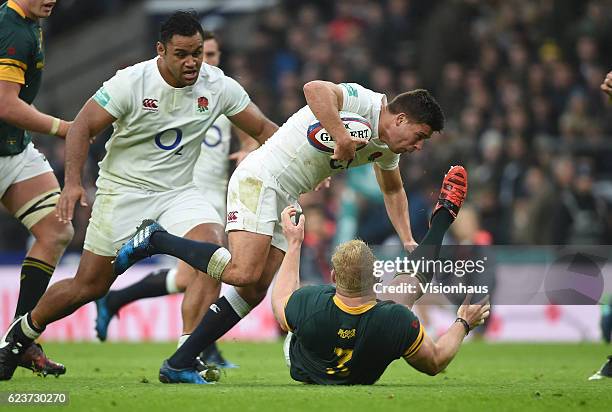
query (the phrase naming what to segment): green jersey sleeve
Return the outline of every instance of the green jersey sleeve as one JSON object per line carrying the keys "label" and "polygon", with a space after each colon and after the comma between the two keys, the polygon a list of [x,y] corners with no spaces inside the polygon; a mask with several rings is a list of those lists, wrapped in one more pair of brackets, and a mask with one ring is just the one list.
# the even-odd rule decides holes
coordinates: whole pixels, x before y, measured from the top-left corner
{"label": "green jersey sleeve", "polygon": [[25,73],[28,68],[28,63],[36,45],[30,35],[26,31],[17,29],[13,27],[0,27],[0,80],[15,82],[21,84],[25,84]]}
{"label": "green jersey sleeve", "polygon": [[387,321],[389,325],[393,325],[393,329],[390,334],[390,338],[389,345],[396,358],[405,357],[409,357],[416,353],[420,348],[423,342],[425,335],[423,327],[421,323],[414,313],[403,305],[393,304],[389,309],[389,313],[387,317]]}

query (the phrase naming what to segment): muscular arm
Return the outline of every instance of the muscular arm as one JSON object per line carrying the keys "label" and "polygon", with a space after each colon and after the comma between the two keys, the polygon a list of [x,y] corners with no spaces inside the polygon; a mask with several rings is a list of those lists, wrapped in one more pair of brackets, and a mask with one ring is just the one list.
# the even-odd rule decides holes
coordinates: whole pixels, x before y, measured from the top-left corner
{"label": "muscular arm", "polygon": [[[466,335],[466,330],[462,323],[454,322],[443,336],[442,335],[435,343],[426,335],[420,348],[413,354],[405,359],[411,366],[420,371],[432,376],[437,374],[445,369],[455,356],[459,350],[461,344]],[[479,302],[471,304],[471,295],[468,294],[457,312],[457,316],[465,320],[471,329],[483,323],[490,313],[490,305],[488,296]]]}
{"label": "muscular arm", "polygon": [[66,137],[65,185],[56,208],[56,215],[61,222],[67,222],[72,220],[74,211],[75,202],[79,200],[82,207],[87,205],[86,194],[81,184],[81,176],[84,165],[87,158],[87,154],[90,144],[90,138],[98,134],[116,119],[91,99],[90,99],[81,110],[75,120]]}
{"label": "muscular arm", "polygon": [[304,85],[303,89],[307,104],[321,124],[334,139],[337,142],[343,140],[351,140],[349,133],[346,130],[339,116],[339,112],[343,106],[343,94],[341,88],[337,85],[327,81],[316,80],[308,82]]}
{"label": "muscular arm", "polygon": [[403,187],[402,179],[398,167],[392,170],[384,170],[375,164],[373,165],[376,175],[377,181],[382,192],[387,213],[392,223],[404,246],[408,251],[415,244],[411,230],[407,196]]}
{"label": "muscular arm", "polygon": [[252,137],[261,145],[273,134],[278,130],[278,126],[264,115],[254,103],[249,103],[249,105],[241,112],[233,116],[228,117],[231,122],[240,129]]}
{"label": "muscular arm", "polygon": [[277,274],[271,295],[273,313],[282,330],[287,331],[290,329],[287,323],[285,315],[285,306],[287,301],[293,292],[299,288],[299,270],[301,246],[304,235],[304,225],[305,219],[303,214],[296,226],[289,219],[297,213],[293,206],[289,206],[282,212],[281,217],[283,227],[283,231],[288,242],[288,248]]}
{"label": "muscular arm", "polygon": [[[36,133],[49,134],[52,128],[54,117],[43,113],[39,111],[33,106],[28,104],[19,98],[20,90],[22,86],[18,83],[2,80],[0,80],[0,119],[5,122],[22,129],[31,131]],[[60,137],[65,137],[69,126],[68,122],[61,120],[59,128],[56,135]]]}
{"label": "muscular arm", "polygon": [[454,323],[445,334],[440,337],[436,343],[430,337],[426,335],[420,348],[414,355],[403,359],[416,369],[429,375],[433,376],[444,370],[456,355],[465,336],[465,330],[461,323]]}
{"label": "muscular arm", "polygon": [[90,144],[90,138],[95,136],[113,123],[116,119],[94,101],[90,99],[80,111],[75,120],[66,137],[65,181],[66,185],[81,185],[81,175],[87,156],[88,151]]}

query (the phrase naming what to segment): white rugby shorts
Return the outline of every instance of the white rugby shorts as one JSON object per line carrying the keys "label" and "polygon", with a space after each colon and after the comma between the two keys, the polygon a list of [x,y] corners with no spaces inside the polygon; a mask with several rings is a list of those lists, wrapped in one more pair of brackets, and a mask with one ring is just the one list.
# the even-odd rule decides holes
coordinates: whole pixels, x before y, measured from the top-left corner
{"label": "white rugby shorts", "polygon": [[288,244],[282,232],[281,219],[280,215],[286,206],[293,205],[300,210],[297,198],[291,195],[280,186],[275,178],[266,171],[251,157],[247,157],[238,167],[231,177],[228,187],[226,224],[226,232],[241,230],[271,236],[271,245],[285,252],[287,251]]}
{"label": "white rugby shorts", "polygon": [[54,172],[46,158],[34,146],[31,141],[26,147],[24,151],[16,155],[10,156],[0,156],[0,199],[11,185],[48,172]]}
{"label": "white rugby shorts", "polygon": [[227,181],[218,181],[216,182],[199,179],[194,175],[194,183],[202,195],[212,206],[216,211],[222,220],[224,220],[226,215],[227,185]]}
{"label": "white rugby shorts", "polygon": [[181,237],[198,225],[206,223],[224,224],[213,206],[209,203],[195,186],[191,184],[182,188],[164,192],[157,192],[132,188],[118,187],[111,189],[98,190],[93,206],[84,244],[84,249],[101,256],[114,256],[116,252],[134,233],[136,229],[144,219],[154,219],[170,233]]}

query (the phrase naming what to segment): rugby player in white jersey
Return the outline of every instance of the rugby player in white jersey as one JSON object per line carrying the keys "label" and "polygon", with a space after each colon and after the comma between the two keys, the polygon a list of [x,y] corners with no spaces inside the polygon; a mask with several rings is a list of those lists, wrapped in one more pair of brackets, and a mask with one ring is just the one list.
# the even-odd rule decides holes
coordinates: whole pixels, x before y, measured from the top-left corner
{"label": "rugby player in white jersey", "polygon": [[[322,81],[312,81],[303,86],[307,105],[295,114],[260,148],[249,155],[238,167],[229,180],[226,229],[228,233],[229,250],[217,246],[179,238],[166,232],[160,224],[148,219],[131,240],[121,248],[114,264],[116,273],[121,273],[138,260],[153,254],[162,253],[178,257],[212,276],[234,286],[210,308],[190,337],[160,368],[160,381],[165,382],[187,381],[194,383],[206,383],[196,379],[192,364],[200,349],[219,338],[262,301],[287,249],[287,242],[282,232],[280,214],[287,205],[297,205],[298,195],[311,191],[323,180],[347,168],[373,163],[388,215],[405,248],[410,251],[416,245],[411,232],[407,200],[398,166],[400,154],[420,150],[432,133],[443,128],[444,118],[441,108],[426,90],[416,90],[401,94],[388,103],[385,96],[353,83],[338,85]],[[372,127],[372,137],[365,147],[355,150],[356,145],[365,141],[352,138],[339,117],[339,111],[354,112],[364,117]],[[317,150],[307,139],[307,130],[316,118],[337,143],[334,155]]]}
{"label": "rugby player in white jersey", "polygon": [[[226,217],[226,199],[231,159],[239,160],[257,147],[257,142],[237,130],[235,134],[240,141],[241,150],[230,155],[230,147],[232,139],[232,124],[226,116],[221,115],[207,131],[202,142],[202,149],[194,169],[194,184],[213,207],[220,219]],[[136,283],[119,290],[112,290],[104,297],[96,301],[97,313],[95,329],[100,340],[105,342],[110,322],[122,307],[137,300],[183,292],[197,273],[184,265],[170,269],[161,269],[151,273]],[[221,53],[218,41],[214,33],[205,30],[203,45],[204,62],[215,67],[219,65]],[[236,366],[223,358],[215,343],[213,343],[203,351],[200,357],[206,364],[213,364],[224,369]],[[218,288],[212,287],[206,291],[208,297],[202,301],[209,303],[218,298]],[[179,340],[179,345],[188,338],[189,334],[183,334]],[[208,306],[201,306],[199,320]],[[223,225],[216,230],[222,233]]]}
{"label": "rugby player in white jersey", "polygon": [[[251,101],[242,87],[216,67],[203,64],[203,30],[194,14],[176,11],[162,26],[157,49],[157,57],[119,71],[82,108],[67,136],[65,188],[62,192],[56,212],[60,221],[66,222],[72,219],[75,203],[86,204],[86,195],[81,183],[81,175],[91,138],[113,123],[114,131],[106,146],[107,153],[100,166],[96,198],[86,236],[83,254],[75,278],[59,281],[50,287],[33,310],[11,324],[0,345],[0,379],[11,379],[21,351],[41,334],[47,325],[70,314],[84,304],[105,295],[115,279],[112,262],[117,249],[128,239],[142,214],[154,216],[176,235],[192,239],[207,239],[222,245],[221,220],[193,183],[193,168],[200,153],[201,143],[206,131],[220,115],[226,115],[235,125],[262,143],[279,128],[265,117]],[[197,276],[187,287],[185,301],[192,297],[190,310],[200,310],[204,293],[219,286],[217,281],[204,280],[206,276]],[[198,318],[192,314],[183,318],[184,328],[189,331],[188,321]]]}

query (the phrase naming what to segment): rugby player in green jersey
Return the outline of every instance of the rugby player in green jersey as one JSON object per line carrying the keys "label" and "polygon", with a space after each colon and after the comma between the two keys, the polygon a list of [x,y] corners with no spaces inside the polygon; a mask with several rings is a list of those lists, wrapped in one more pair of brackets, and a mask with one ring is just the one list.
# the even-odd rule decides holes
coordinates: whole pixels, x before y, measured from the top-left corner
{"label": "rugby player in green jersey", "polygon": [[[299,287],[299,265],[301,245],[304,237],[304,216],[300,217],[296,226],[290,221],[297,213],[295,206],[288,206],[282,214],[283,231],[289,246],[278,273],[272,293],[272,303],[274,314],[282,329],[291,332],[285,346],[285,355],[293,379],[305,383],[337,385],[374,384],[393,360],[401,358],[421,372],[434,375],[445,369],[457,353],[464,338],[472,328],[482,323],[489,315],[488,297],[476,304],[471,304],[469,294],[457,312],[458,319],[436,343],[427,336],[419,320],[410,309],[402,304],[378,300],[373,287],[378,280],[374,275],[374,256],[370,248],[361,240],[353,240],[340,245],[332,258],[334,285],[324,285]],[[462,166],[454,166],[445,177],[440,198],[433,213],[430,231],[419,247],[413,251],[411,258],[428,255],[432,258],[431,250],[438,250],[444,234],[456,216],[467,192],[467,175]],[[426,282],[431,280],[431,275],[421,273],[419,276],[399,275],[395,279],[402,282]],[[418,294],[402,295],[403,303],[410,305],[418,298]]]}
{"label": "rugby player in green jersey", "polygon": [[[35,240],[22,263],[20,289],[15,316],[17,318],[32,310],[46,289],[57,263],[73,236],[72,224],[59,222],[52,213],[61,194],[59,184],[47,160],[32,144],[30,132],[54,135],[64,139],[71,123],[40,112],[32,104],[39,90],[44,64],[43,33],[38,19],[50,16],[56,0],[10,0],[0,6],[0,198],[3,206],[31,232]],[[21,355],[18,364],[44,376],[48,374],[59,375],[65,373],[65,367],[48,359],[38,343],[32,343]]]}

